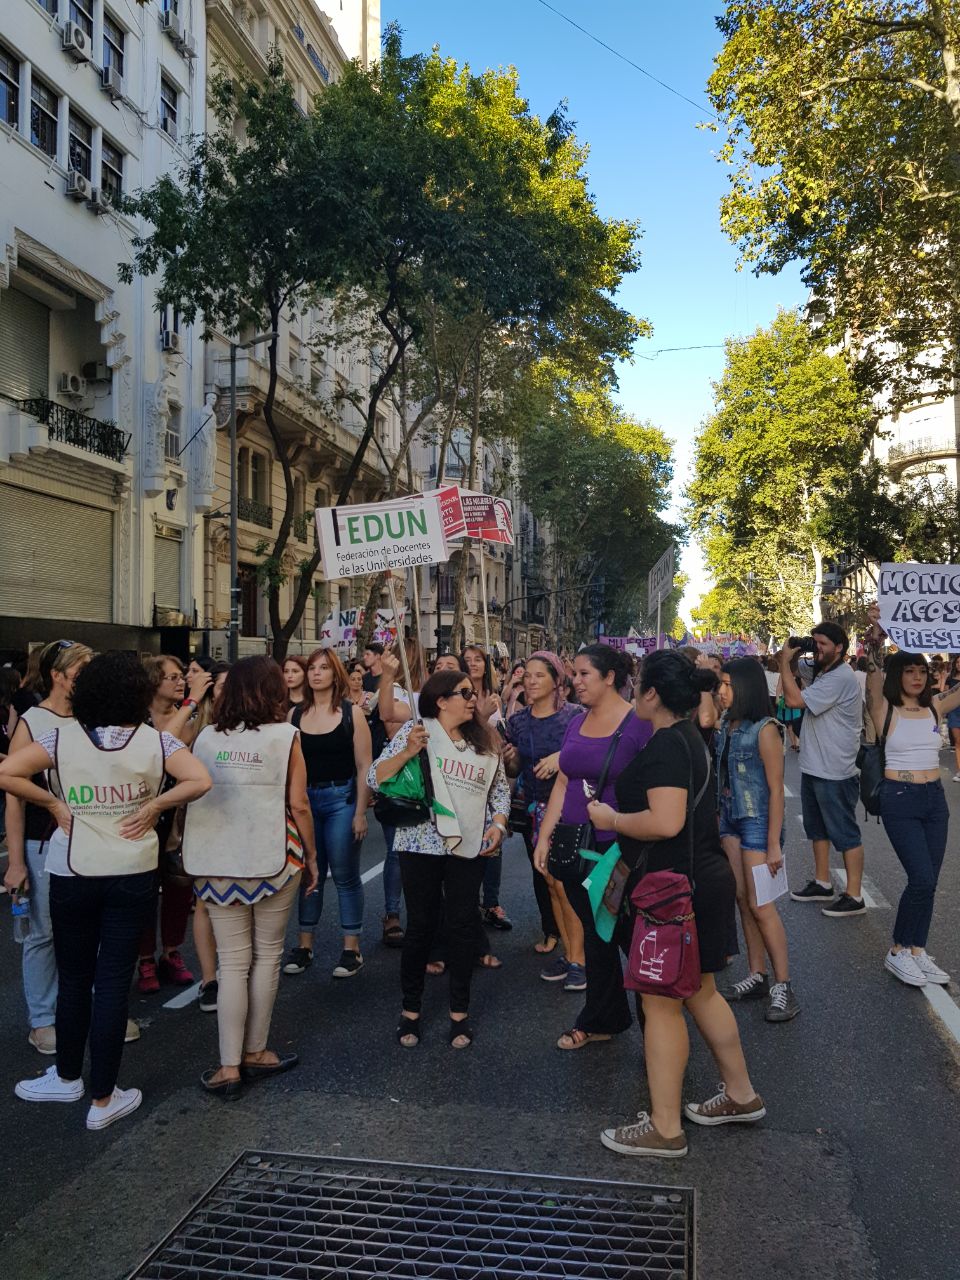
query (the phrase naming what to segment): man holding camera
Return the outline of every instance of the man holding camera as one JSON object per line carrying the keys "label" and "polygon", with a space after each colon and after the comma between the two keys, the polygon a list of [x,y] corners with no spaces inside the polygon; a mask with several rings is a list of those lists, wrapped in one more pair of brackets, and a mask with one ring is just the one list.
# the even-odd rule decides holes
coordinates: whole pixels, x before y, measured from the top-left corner
{"label": "man holding camera", "polygon": [[[816,877],[790,896],[800,902],[822,902],[822,913],[833,918],[864,914],[866,910],[861,894],[864,853],[856,812],[859,784],[856,762],[862,724],[862,700],[855,673],[845,661],[849,640],[844,630],[833,622],[821,622],[812,628],[811,638],[790,638],[778,655],[784,700],[789,707],[805,709],[800,739],[801,800],[804,829],[813,846]],[[829,855],[831,842],[842,855],[847,875],[847,890],[837,898],[830,878]],[[791,663],[802,652],[813,652],[813,662],[802,662],[804,684],[801,688],[791,670]]]}

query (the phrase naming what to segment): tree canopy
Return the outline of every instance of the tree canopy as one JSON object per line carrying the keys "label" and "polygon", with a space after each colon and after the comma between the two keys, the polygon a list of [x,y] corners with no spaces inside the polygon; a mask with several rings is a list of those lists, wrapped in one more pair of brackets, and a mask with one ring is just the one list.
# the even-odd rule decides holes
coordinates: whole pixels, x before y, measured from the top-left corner
{"label": "tree canopy", "polygon": [[700,620],[717,629],[783,634],[818,619],[824,556],[848,549],[831,538],[829,519],[858,469],[875,427],[840,354],[826,352],[807,324],[794,313],[782,310],[768,328],[759,328],[749,339],[727,341],[725,372],[714,386],[715,409],[696,442],[694,477],[688,489],[689,518],[704,547],[707,563],[718,584],[701,605]]}
{"label": "tree canopy", "polygon": [[722,225],[757,271],[777,273],[790,261],[799,261],[829,339],[849,344],[863,385],[889,395],[895,408],[931,384],[948,388],[957,374],[960,343],[960,5],[956,0],[729,0],[718,24],[725,41],[708,88],[727,135],[719,158],[730,167],[731,189],[722,202]]}

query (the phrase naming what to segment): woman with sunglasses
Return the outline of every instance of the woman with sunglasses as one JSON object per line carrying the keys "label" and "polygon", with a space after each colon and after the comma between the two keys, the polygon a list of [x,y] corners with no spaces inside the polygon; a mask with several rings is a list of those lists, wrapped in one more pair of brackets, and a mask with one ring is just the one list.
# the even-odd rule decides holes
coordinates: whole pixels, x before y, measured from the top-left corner
{"label": "woman with sunglasses", "polygon": [[450,1020],[449,1041],[454,1049],[468,1048],[475,1035],[468,1019],[471,981],[476,953],[477,899],[487,858],[497,855],[508,829],[509,793],[500,757],[488,726],[477,714],[477,694],[469,677],[453,670],[433,674],[420,691],[419,708],[424,722],[406,721],[370,769],[369,782],[375,789],[425,752],[435,799],[433,817],[419,825],[397,828],[396,842],[407,909],[407,924],[401,960],[402,1012],[396,1035],[402,1048],[415,1048],[421,1037],[421,1008],[426,969],[432,944],[443,914],[446,938]]}
{"label": "woman with sunglasses", "polygon": [[[19,892],[29,894],[30,931],[22,949],[22,974],[30,1029],[27,1042],[43,1055],[56,1053],[55,1019],[58,982],[49,904],[49,879],[45,866],[49,839],[56,827],[48,810],[8,793],[6,800],[8,863],[3,885],[15,899]],[[43,647],[36,670],[43,696],[40,704],[24,709],[9,744],[10,756],[31,744],[48,731],[72,720],[72,695],[77,676],[94,655],[86,645],[62,639]],[[44,790],[50,790],[47,772],[38,772],[32,781]]]}

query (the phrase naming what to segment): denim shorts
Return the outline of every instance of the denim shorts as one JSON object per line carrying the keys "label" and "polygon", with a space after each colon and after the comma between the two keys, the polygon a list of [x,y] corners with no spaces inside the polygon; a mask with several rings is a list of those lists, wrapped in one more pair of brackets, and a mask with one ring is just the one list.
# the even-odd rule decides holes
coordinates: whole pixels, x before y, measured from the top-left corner
{"label": "denim shorts", "polygon": [[810,841],[830,841],[840,853],[861,846],[862,838],[856,815],[856,807],[859,797],[859,780],[857,775],[846,779],[825,779],[801,773],[801,801],[804,832]]}
{"label": "denim shorts", "polygon": [[[721,797],[719,816],[719,832],[721,839],[725,837],[734,837],[739,841],[741,848],[750,851],[766,851],[768,844],[768,818],[764,815],[760,816],[756,815],[734,819],[731,815],[731,797],[727,795]],[[783,835],[781,831],[781,848],[783,843]]]}

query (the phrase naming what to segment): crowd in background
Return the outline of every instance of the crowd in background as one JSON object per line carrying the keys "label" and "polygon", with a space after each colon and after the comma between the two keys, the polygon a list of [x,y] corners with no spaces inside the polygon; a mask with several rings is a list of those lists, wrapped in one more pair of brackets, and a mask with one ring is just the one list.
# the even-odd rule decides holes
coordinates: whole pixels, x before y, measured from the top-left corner
{"label": "crowd in background", "polygon": [[[731,1005],[761,1000],[768,1023],[790,1023],[802,1007],[792,984],[787,934],[772,886],[783,870],[785,752],[798,752],[804,830],[813,850],[813,875],[790,895],[838,920],[863,915],[863,850],[857,803],[873,803],[907,877],[884,967],[907,986],[950,981],[926,950],[949,821],[938,758],[946,731],[960,777],[960,660],[888,652],[874,614],[861,655],[850,655],[847,633],[828,621],[768,657],[723,658],[696,648],[657,650],[641,660],[596,642],[568,656],[544,650],[512,663],[472,645],[427,664],[413,639],[388,649],[373,642],[351,661],[330,647],[278,664],[265,656],[226,662],[93,651],[64,639],[34,650],[21,665],[0,669],[0,785],[6,792],[7,894],[30,905],[21,962],[29,1044],[56,1064],[15,1086],[23,1100],[72,1102],[84,1097],[83,1063],[89,1049],[90,1129],[103,1128],[140,1107],[140,1090],[119,1087],[123,1045],[141,1034],[129,1015],[129,993],[197,985],[199,1009],[218,1014],[219,1061],[200,1075],[205,1091],[235,1100],[255,1081],[295,1068],[298,1056],[269,1046],[271,1019],[280,977],[297,978],[313,966],[327,878],[331,879],[342,940],[333,978],[353,980],[363,972],[367,905],[360,855],[370,821],[379,821],[386,846],[378,941],[400,952],[397,1046],[413,1051],[429,1033],[423,1001],[429,975],[445,975],[448,994],[447,1042],[456,1051],[472,1046],[471,985],[477,967],[500,967],[489,939],[514,927],[500,896],[503,842],[516,835],[526,849],[539,921],[540,979],[582,996],[582,1006],[555,1040],[564,1053],[605,1042],[641,1021],[649,1109],[600,1135],[605,1146],[624,1154],[675,1159],[688,1151],[683,1124],[755,1123],[766,1111],[750,1077]],[[683,1104],[690,1014],[725,1082],[714,1097]],[[739,955],[738,915],[747,971],[719,987],[716,979]],[[830,866],[831,846],[842,858],[845,878],[837,892]],[[182,955],[190,929],[199,975]],[[286,947],[289,918],[296,910],[296,938]]]}

